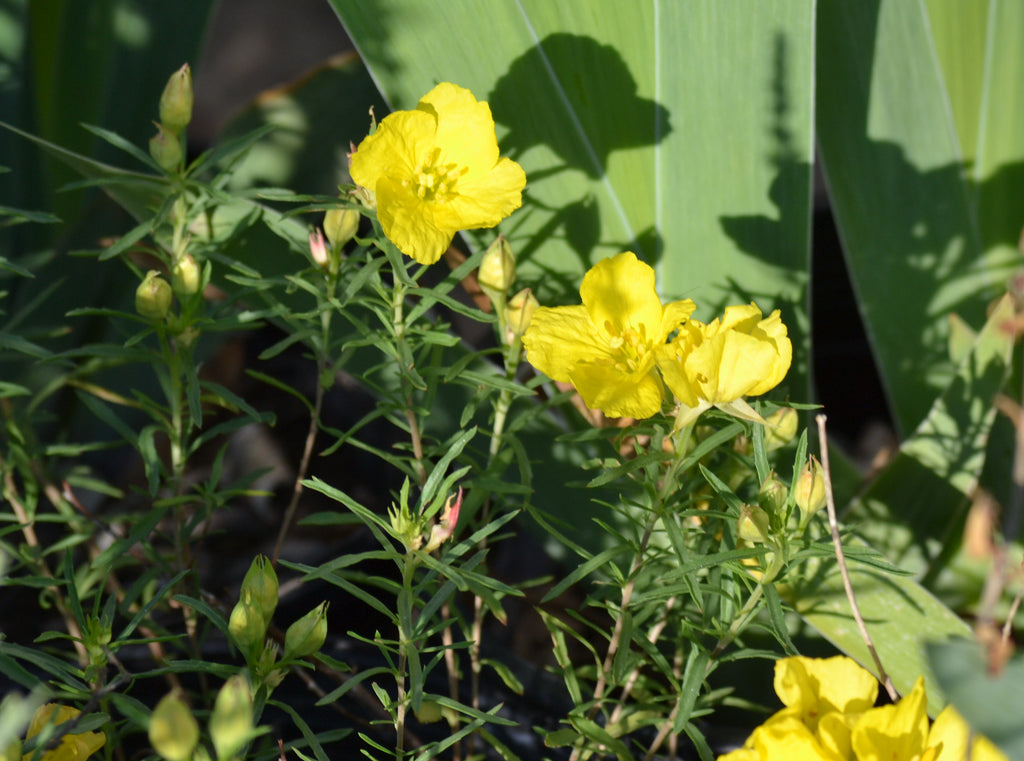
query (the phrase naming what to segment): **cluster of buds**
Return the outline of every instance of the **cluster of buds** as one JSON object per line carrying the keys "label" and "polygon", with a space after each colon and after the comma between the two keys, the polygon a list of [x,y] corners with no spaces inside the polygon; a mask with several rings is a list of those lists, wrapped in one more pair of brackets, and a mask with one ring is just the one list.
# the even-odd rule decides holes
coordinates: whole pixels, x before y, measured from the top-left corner
{"label": "cluster of buds", "polygon": [[[795,478],[792,490],[772,473],[761,483],[756,505],[742,505],[737,524],[737,536],[748,543],[778,548],[784,543],[783,536],[792,530],[799,536],[805,531],[811,519],[825,504],[825,486],[823,469],[817,458],[811,456]],[[798,425],[797,411],[791,408],[781,408],[764,419],[765,445],[768,452],[783,447],[795,438]],[[799,513],[799,519],[789,523],[795,508]]]}
{"label": "cluster of buds", "polygon": [[189,65],[186,63],[169,78],[159,102],[159,121],[155,123],[157,128],[157,133],[149,142],[150,154],[160,167],[170,174],[181,170],[184,157],[183,136],[186,128],[192,119],[193,103],[192,77]]}
{"label": "cluster of buds", "polygon": [[327,603],[322,603],[293,623],[286,631],[283,660],[277,663],[277,645],[267,640],[267,632],[278,601],[278,582],[275,571],[266,556],[258,556],[254,560],[242,583],[238,602],[231,612],[228,626],[229,634],[255,675],[274,688],[284,676],[280,664],[313,655],[324,645],[327,633]]}
{"label": "cluster of buds", "polygon": [[[150,270],[136,290],[135,299],[136,310],[142,316],[155,323],[163,322],[169,314],[173,294],[183,303],[200,292],[208,273],[204,273],[195,259],[187,250],[188,238],[178,234],[187,213],[184,197],[179,197],[171,210],[171,220],[176,222],[175,243],[170,268],[170,284],[158,270]],[[159,101],[159,120],[156,124],[157,133],[149,142],[150,154],[160,167],[172,175],[182,170],[184,155],[183,143],[185,130],[192,118],[193,96],[191,71],[187,63],[170,76]]]}
{"label": "cluster of buds", "polygon": [[516,258],[508,240],[500,234],[497,239],[489,246],[482,259],[477,274],[477,280],[482,291],[490,300],[498,320],[499,336],[506,346],[518,346],[539,303],[530,288],[524,288],[509,298],[509,292],[516,281]]}
{"label": "cluster of buds", "polygon": [[[248,680],[243,674],[237,674],[226,681],[217,695],[208,726],[214,752],[213,758],[219,761],[230,761],[239,757],[245,747],[258,733],[253,720],[253,693]],[[176,690],[165,696],[154,709],[149,722],[149,739],[154,750],[166,761],[206,761],[211,758],[207,749],[199,744],[200,729],[192,711]]]}
{"label": "cluster of buds", "polygon": [[400,503],[388,511],[393,534],[403,545],[408,553],[421,549],[425,552],[432,552],[453,536],[458,520],[464,494],[460,487],[458,494],[447,498],[440,517],[434,525],[427,531],[427,516],[420,514],[413,514],[404,497]]}

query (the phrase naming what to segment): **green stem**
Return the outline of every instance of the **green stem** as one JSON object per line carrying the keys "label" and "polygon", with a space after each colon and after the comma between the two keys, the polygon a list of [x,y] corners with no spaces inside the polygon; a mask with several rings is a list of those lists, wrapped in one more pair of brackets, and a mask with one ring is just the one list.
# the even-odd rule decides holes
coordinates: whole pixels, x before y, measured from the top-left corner
{"label": "green stem", "polygon": [[393,321],[392,326],[397,342],[397,358],[399,366],[399,374],[403,390],[404,414],[409,428],[410,438],[413,449],[415,470],[420,485],[425,484],[427,475],[425,466],[421,433],[417,416],[413,408],[413,393],[406,372],[408,368],[402,366],[402,358],[409,351],[405,339],[406,326],[404,312],[405,285],[396,276],[392,298]]}
{"label": "green stem", "polygon": [[294,519],[303,489],[302,483],[307,473],[315,445],[326,387],[325,378],[328,364],[327,357],[330,346],[330,333],[333,310],[330,301],[334,293],[337,282],[336,276],[332,275],[327,278],[326,292],[320,307],[321,329],[317,355],[317,380],[314,403],[303,451],[294,483],[292,495],[288,505],[276,540],[271,558],[272,563],[277,564],[283,543]]}
{"label": "green stem", "polygon": [[398,662],[396,674],[397,696],[395,718],[396,740],[396,761],[401,761],[404,754],[405,738],[405,726],[407,711],[407,695],[406,674],[408,659],[408,646],[414,645],[412,628],[413,612],[413,581],[417,563],[414,554],[409,551],[402,560],[402,588],[397,599],[399,636],[398,640]]}
{"label": "green stem", "polygon": [[753,616],[766,588],[773,582],[785,565],[786,561],[785,553],[782,547],[775,547],[768,566],[763,573],[757,585],[751,593],[748,599],[736,616],[725,635],[719,640],[711,654],[708,669],[709,673],[713,663],[721,654],[735,639]]}

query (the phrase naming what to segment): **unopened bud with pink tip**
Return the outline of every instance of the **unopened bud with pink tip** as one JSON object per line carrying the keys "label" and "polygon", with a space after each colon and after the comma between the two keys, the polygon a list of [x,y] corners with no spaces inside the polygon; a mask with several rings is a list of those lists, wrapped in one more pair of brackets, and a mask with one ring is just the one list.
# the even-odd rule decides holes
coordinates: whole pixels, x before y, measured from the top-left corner
{"label": "unopened bud with pink tip", "polygon": [[323,269],[327,269],[329,265],[329,256],[326,241],[322,231],[318,228],[314,228],[309,235],[309,242],[310,252],[313,260],[316,265]]}
{"label": "unopened bud with pink tip", "polygon": [[458,520],[463,498],[463,491],[460,487],[457,496],[448,498],[441,516],[437,523],[432,527],[430,535],[424,551],[431,552],[453,536]]}

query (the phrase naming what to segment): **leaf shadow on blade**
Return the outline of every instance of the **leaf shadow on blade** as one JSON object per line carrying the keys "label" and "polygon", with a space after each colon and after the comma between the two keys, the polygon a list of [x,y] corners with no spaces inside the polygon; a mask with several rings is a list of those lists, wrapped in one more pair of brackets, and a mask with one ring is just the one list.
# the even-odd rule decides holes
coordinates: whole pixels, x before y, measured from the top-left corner
{"label": "leaf shadow on blade", "polygon": [[[498,80],[488,98],[495,121],[509,130],[502,140],[502,149],[516,159],[543,144],[563,163],[546,172],[545,177],[576,171],[603,185],[620,214],[628,237],[618,242],[623,250],[629,249],[653,266],[661,255],[662,243],[653,229],[633,231],[617,195],[621,191],[607,174],[612,152],[656,144],[672,131],[669,111],[657,102],[638,96],[638,83],[618,51],[587,36],[559,32],[546,37],[514,60],[506,73]],[[551,214],[549,221],[529,244],[517,252],[521,259],[528,259],[540,242],[551,235],[563,235],[586,271],[596,260],[595,250],[608,223],[599,217],[599,206],[589,194],[560,204],[556,208],[548,207],[528,194],[524,201],[524,210]],[[550,110],[559,111],[561,118],[551,119]]]}
{"label": "leaf shadow on blade", "polygon": [[717,289],[721,295],[711,306],[714,314],[721,313],[728,304],[756,302],[766,314],[772,309],[780,309],[794,348],[794,362],[785,382],[795,400],[809,400],[810,327],[808,314],[809,258],[804,252],[809,252],[809,230],[806,222],[810,205],[810,165],[802,159],[794,138],[791,97],[787,90],[789,80],[786,37],[780,33],[775,36],[771,84],[772,101],[767,128],[774,144],[767,160],[776,173],[769,186],[769,199],[776,210],[776,215],[724,215],[718,218],[723,232],[731,238],[740,251],[783,273],[792,286],[786,289],[768,287],[756,293],[732,276],[726,279],[727,287]]}

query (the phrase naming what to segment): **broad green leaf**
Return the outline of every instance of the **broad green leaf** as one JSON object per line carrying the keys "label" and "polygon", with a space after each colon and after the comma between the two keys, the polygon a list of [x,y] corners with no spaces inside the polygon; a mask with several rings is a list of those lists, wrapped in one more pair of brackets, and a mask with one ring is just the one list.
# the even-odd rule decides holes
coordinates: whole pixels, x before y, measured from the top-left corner
{"label": "broad green leaf", "polygon": [[1024,4],[1010,0],[986,0],[968,3],[950,3],[939,0],[928,0],[928,15],[964,160],[972,210],[976,216],[986,253],[1014,256],[1023,224],[1020,211],[1024,201],[1024,133],[1018,127],[1024,117],[1024,96],[1020,84],[1024,69],[1024,49],[1019,43],[1020,31],[1024,26]]}
{"label": "broad green leaf", "polygon": [[454,81],[491,103],[503,151],[523,165],[529,179],[523,208],[500,225],[522,262],[521,279],[536,289],[542,301],[574,301],[582,273],[599,259],[629,248],[658,269],[665,297],[694,297],[702,319],[712,318],[726,304],[756,300],[764,310],[781,307],[797,348],[797,365],[788,383],[795,398],[806,398],[806,300],[812,146],[813,2],[615,2],[558,3],[541,0],[507,3],[331,0],[391,106],[409,109],[438,81]]}
{"label": "broad green leaf", "polygon": [[[1015,121],[990,99],[1007,91],[1011,112],[1020,104],[1021,53],[1011,41],[1014,27],[1004,17],[1005,32],[991,28],[984,43],[978,15],[985,4],[998,15],[1003,4],[911,3],[907,2],[819,3],[818,7],[818,48],[817,67],[817,134],[833,208],[859,305],[897,425],[906,434],[925,417],[933,399],[946,386],[954,368],[947,358],[948,314],[955,311],[971,324],[980,323],[987,302],[998,294],[1017,258],[998,239],[1006,239],[1003,227],[1021,224],[1015,216],[978,224],[987,214],[1003,215],[987,198],[998,182],[1013,179],[1005,160],[1019,157],[1021,136],[1002,137]],[[1005,73],[1002,58],[982,64],[981,49],[988,58],[1010,47]],[[974,157],[977,177],[972,185],[963,156]]]}
{"label": "broad green leaf", "polygon": [[928,648],[928,656],[937,680],[952,704],[972,728],[996,744],[1010,761],[1024,761],[1024,724],[1021,720],[1020,711],[1024,701],[1024,658],[1017,656],[1002,666],[996,674],[991,673],[990,665],[981,646],[973,640],[958,640],[931,644]]}
{"label": "broad green leaf", "polygon": [[892,561],[923,579],[926,584],[933,582],[958,546],[965,511],[984,464],[986,447],[996,414],[993,400],[1006,381],[1014,336],[1010,326],[1014,311],[1009,295],[999,302],[975,340],[972,352],[964,359],[948,388],[935,402],[930,413],[901,448],[897,456],[860,499],[853,503],[843,519]]}
{"label": "broad green leaf", "polygon": [[[1012,332],[1006,329],[1014,310],[1008,296],[998,304],[946,392],[935,402],[930,413],[890,466],[848,512],[845,519],[878,550],[902,568],[923,575],[930,566],[937,572],[959,541],[956,535],[968,496],[979,476],[994,415],[991,400],[1004,382],[1012,346]],[[848,562],[851,581],[859,607],[882,662],[900,693],[910,690],[919,675],[930,676],[922,648],[924,642],[971,635],[967,624],[911,577],[887,575],[881,571]],[[804,619],[846,653],[874,671],[873,662],[855,624],[835,561],[816,568],[784,592]],[[929,709],[933,716],[943,705],[943,697],[929,678]]]}
{"label": "broad green leaf", "polygon": [[[933,716],[945,705],[945,698],[936,685],[923,650],[925,643],[948,638],[971,636],[971,628],[934,596],[909,577],[892,575],[852,563],[848,560],[850,579],[858,606],[879,657],[898,692],[906,695],[920,675],[926,678],[929,714]],[[839,649],[877,675],[875,664],[857,626],[844,590],[835,560],[816,568],[813,578],[780,591],[805,621]]]}

